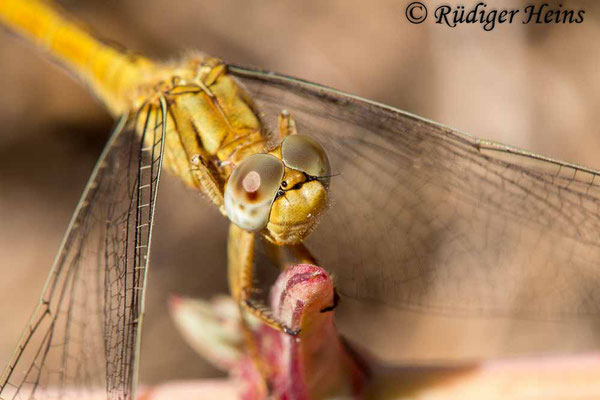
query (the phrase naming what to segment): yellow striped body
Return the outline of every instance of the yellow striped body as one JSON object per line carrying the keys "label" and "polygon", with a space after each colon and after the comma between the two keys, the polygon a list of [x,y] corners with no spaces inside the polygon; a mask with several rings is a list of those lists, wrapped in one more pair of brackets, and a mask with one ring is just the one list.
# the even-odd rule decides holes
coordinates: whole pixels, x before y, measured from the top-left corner
{"label": "yellow striped body", "polygon": [[[147,58],[121,50],[100,41],[48,2],[41,0],[0,0],[0,22],[47,51],[71,72],[85,82],[115,117],[127,112],[133,115],[145,107],[153,119],[159,109],[158,97],[165,97],[169,106],[164,161],[163,165],[189,185],[204,191],[216,203],[220,205],[223,187],[231,171],[231,164],[250,154],[265,151],[266,141],[258,118],[255,114],[250,100],[232,78],[227,74],[224,66],[216,59],[200,55],[190,57],[176,63],[159,64]],[[141,133],[145,117],[138,118],[137,129]],[[192,159],[200,160],[202,165],[193,166]]]}

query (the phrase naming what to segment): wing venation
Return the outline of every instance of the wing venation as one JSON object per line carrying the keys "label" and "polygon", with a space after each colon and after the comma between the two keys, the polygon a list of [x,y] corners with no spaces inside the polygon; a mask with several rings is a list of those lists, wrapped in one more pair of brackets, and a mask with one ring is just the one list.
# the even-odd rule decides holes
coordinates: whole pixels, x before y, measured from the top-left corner
{"label": "wing venation", "polygon": [[[335,274],[335,281],[342,298],[367,310],[361,317],[366,321],[378,314],[387,316],[375,325],[379,331],[388,332],[392,329],[410,330],[409,325],[399,323],[418,316],[422,320],[439,315],[441,331],[458,321],[500,319],[509,321],[502,329],[511,330],[522,321],[530,325],[526,334],[506,333],[516,350],[515,340],[528,336],[536,337],[528,346],[538,344],[546,351],[567,347],[576,342],[585,343],[584,348],[600,348],[600,336],[596,333],[600,312],[600,184],[597,171],[473,137],[396,109],[293,78],[231,66],[229,70],[245,87],[257,104],[269,129],[276,131],[277,114],[285,108],[295,117],[299,132],[313,137],[322,143],[329,155],[334,175],[331,184],[331,205],[307,243],[321,264]],[[457,328],[458,335],[475,336],[476,329]],[[357,326],[369,326],[365,324],[342,325],[351,337]],[[555,342],[544,347],[544,336],[554,335]],[[568,326],[571,331],[566,333],[556,326]],[[367,334],[359,337],[364,346]]]}
{"label": "wing venation", "polygon": [[[133,394],[137,372],[139,337],[143,312],[143,300],[154,209],[162,161],[166,106],[163,101],[160,107],[144,106],[132,119],[125,115],[121,118],[93,171],[70,223],[36,309],[0,382],[0,399],[92,398],[105,397],[116,399],[130,398]],[[135,131],[141,119],[144,127],[141,137]]]}

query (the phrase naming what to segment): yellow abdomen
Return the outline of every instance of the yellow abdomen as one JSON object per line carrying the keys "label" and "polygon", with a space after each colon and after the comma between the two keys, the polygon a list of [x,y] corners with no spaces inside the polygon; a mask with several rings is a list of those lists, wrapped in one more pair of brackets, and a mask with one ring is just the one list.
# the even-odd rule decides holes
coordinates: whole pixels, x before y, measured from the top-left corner
{"label": "yellow abdomen", "polygon": [[153,62],[146,58],[132,55],[105,44],[84,30],[81,25],[65,17],[55,6],[41,0],[1,0],[0,5],[0,22],[12,29],[41,48],[46,50],[59,62],[85,82],[114,115],[119,115],[126,111],[128,107],[126,100],[132,90],[139,82],[143,81],[153,68]]}
{"label": "yellow abdomen", "polygon": [[[151,113],[158,112],[158,97],[165,97],[169,106],[167,125],[164,165],[187,184],[209,193],[211,199],[219,205],[219,194],[231,170],[231,164],[250,154],[265,150],[266,140],[250,100],[218,60],[204,56],[194,56],[176,63],[161,64],[139,55],[135,55],[102,42],[47,1],[40,0],[0,0],[0,22],[48,52],[72,73],[87,84],[113,115],[118,116],[125,113],[134,114],[144,104],[148,105]],[[202,160],[205,170],[200,171],[189,163],[193,158]],[[138,123],[137,128],[139,133],[142,124]],[[172,89],[181,85],[180,90]]]}

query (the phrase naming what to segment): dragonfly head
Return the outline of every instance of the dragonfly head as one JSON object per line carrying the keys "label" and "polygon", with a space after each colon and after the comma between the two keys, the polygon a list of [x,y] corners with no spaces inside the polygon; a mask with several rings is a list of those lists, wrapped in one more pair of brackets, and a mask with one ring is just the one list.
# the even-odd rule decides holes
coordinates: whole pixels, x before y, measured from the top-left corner
{"label": "dragonfly head", "polygon": [[326,207],[330,173],[330,166],[326,152],[320,144],[307,136],[291,135],[284,138],[280,146],[266,154],[255,154],[247,157],[235,167],[226,185],[224,207],[229,219],[241,228],[251,231],[263,231],[268,240],[280,245],[299,243],[312,231],[320,215]]}

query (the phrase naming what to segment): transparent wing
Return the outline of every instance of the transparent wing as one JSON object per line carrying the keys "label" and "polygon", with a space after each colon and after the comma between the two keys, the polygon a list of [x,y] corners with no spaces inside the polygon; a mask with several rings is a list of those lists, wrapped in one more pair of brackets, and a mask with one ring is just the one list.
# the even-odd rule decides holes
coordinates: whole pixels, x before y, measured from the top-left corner
{"label": "transparent wing", "polygon": [[[162,160],[164,127],[162,121],[166,106],[159,108],[144,107],[134,119],[122,118],[105,148],[90,178],[75,212],[45,286],[39,303],[0,382],[0,399],[97,398],[125,399],[130,397],[135,386],[139,348],[139,339],[143,314],[144,294],[153,216]],[[136,125],[145,127],[142,140],[133,130]]]}
{"label": "transparent wing", "polygon": [[[401,111],[309,83],[282,76],[231,66],[230,70],[244,85],[256,102],[266,124],[275,131],[278,112],[285,108],[294,115],[300,132],[314,137],[322,143],[329,154],[333,171],[330,208],[307,243],[322,265],[334,273],[336,285],[343,299],[356,310],[362,309],[361,323],[341,324],[345,332],[369,348],[385,342],[382,352],[389,357],[395,344],[404,341],[418,347],[425,339],[421,334],[430,321],[421,316],[440,316],[430,330],[441,343],[444,336],[457,335],[445,347],[455,346],[467,335],[476,336],[479,331],[470,324],[473,319],[510,321],[502,346],[544,352],[578,347],[600,349],[600,180],[594,171],[472,137]],[[511,350],[495,348],[467,354],[476,355],[503,354]],[[364,321],[373,321],[375,334],[355,333],[370,324]],[[373,338],[391,334],[399,339],[378,341]],[[435,339],[422,346],[425,352],[436,347]],[[445,357],[448,353],[441,349],[430,357]],[[411,340],[401,335],[413,328]],[[411,347],[403,353],[416,356]],[[526,336],[529,343],[517,343]]]}

